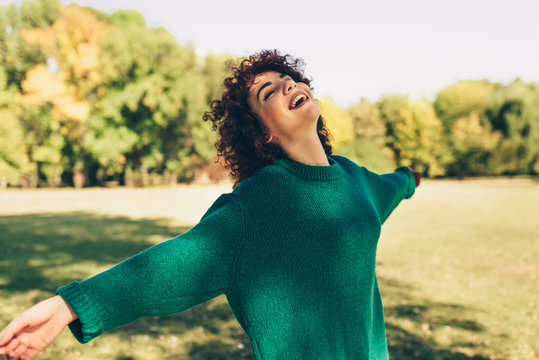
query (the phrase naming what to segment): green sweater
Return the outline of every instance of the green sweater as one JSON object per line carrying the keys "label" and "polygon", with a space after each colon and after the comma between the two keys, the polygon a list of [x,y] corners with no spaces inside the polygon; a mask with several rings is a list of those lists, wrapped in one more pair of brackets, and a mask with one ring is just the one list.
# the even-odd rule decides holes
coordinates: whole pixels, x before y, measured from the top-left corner
{"label": "green sweater", "polygon": [[389,174],[377,175],[341,156],[332,155],[327,157],[331,166],[311,166],[288,159],[277,160],[273,165],[265,167],[226,194],[221,195],[207,211],[198,224],[186,233],[152,247],[93,277],[81,282],[74,282],[57,290],[80,318],[68,325],[79,342],[85,343],[104,332],[144,316],[161,316],[180,312],[222,294],[226,295],[233,313],[249,337],[255,359],[388,359],[382,303],[375,273],[376,248],[382,224],[403,198],[410,198],[415,190],[414,178],[409,169],[402,167]]}

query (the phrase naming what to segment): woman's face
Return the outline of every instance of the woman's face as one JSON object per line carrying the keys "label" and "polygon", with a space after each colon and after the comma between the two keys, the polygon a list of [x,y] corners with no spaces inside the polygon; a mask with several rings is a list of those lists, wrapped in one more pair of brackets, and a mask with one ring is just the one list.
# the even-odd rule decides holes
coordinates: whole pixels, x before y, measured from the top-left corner
{"label": "woman's face", "polygon": [[256,76],[253,84],[249,90],[249,97],[248,101],[254,113],[267,129],[271,141],[282,145],[287,142],[292,142],[297,138],[313,131],[316,133],[316,129],[317,121],[320,115],[320,108],[316,103],[309,87],[304,83],[294,81],[290,76],[273,71],[269,71]]}

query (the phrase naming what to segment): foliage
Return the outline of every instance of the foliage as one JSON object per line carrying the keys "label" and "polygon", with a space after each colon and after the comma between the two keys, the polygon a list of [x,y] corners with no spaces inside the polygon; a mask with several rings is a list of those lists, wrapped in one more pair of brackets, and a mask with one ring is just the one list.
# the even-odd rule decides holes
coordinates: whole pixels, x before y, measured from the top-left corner
{"label": "foliage", "polygon": [[372,141],[377,145],[381,147],[385,146],[385,138],[387,130],[386,127],[386,123],[382,120],[379,109],[374,105],[369,103],[366,98],[362,98],[358,104],[352,104],[348,109],[348,111],[353,120],[355,129],[355,133],[357,137],[368,139]]}
{"label": "foliage", "polygon": [[355,161],[359,163],[373,171],[381,173],[390,171],[395,166],[394,153],[390,148],[386,146],[387,124],[382,118],[380,109],[374,104],[369,103],[366,98],[361,98],[360,102],[352,105],[347,109],[354,123],[355,133],[357,139],[345,144],[339,148],[340,153],[345,154]]}
{"label": "foliage", "polygon": [[497,161],[498,173],[516,174],[539,173],[539,83],[525,83],[518,79],[504,87],[500,87],[486,100],[485,113],[490,123],[490,127],[493,131],[501,133],[502,137]]}
{"label": "foliage", "polygon": [[473,112],[482,113],[484,108],[486,99],[499,85],[490,82],[486,80],[467,80],[460,81],[443,89],[437,94],[433,105],[436,110],[437,115],[441,120],[444,125],[444,131],[450,131],[455,121],[459,118],[464,117]]}
{"label": "foliage", "polygon": [[24,0],[19,8],[14,4],[8,4],[0,7],[0,62],[3,66],[7,76],[7,83],[8,87],[14,86],[19,87],[22,80],[29,69],[40,63],[46,63],[46,56],[40,51],[39,47],[28,44],[24,41],[22,34],[25,29],[46,27],[53,23],[60,13],[60,0]]}
{"label": "foliage", "polygon": [[7,107],[0,107],[0,117],[2,120],[0,123],[0,188],[6,187],[8,183],[16,185],[20,185],[20,180],[19,173],[29,172],[31,165],[27,155],[24,149],[24,132],[15,115]]}
{"label": "foliage", "polygon": [[338,150],[340,145],[352,140],[355,138],[353,120],[348,112],[331,98],[326,96],[319,99],[318,100],[322,115],[325,120],[327,127],[328,127],[333,138],[333,146]]}
{"label": "foliage", "polygon": [[[55,186],[76,184],[103,185],[109,181],[136,186],[191,180],[215,158],[214,144],[217,136],[201,118],[213,99],[221,95],[223,78],[228,74],[227,63],[239,60],[226,54],[197,55],[193,45],[182,45],[163,28],[149,28],[142,14],[133,10],[119,10],[109,15],[102,11],[73,4],[65,6],[58,0],[23,0],[20,5],[8,4],[0,7],[0,109],[1,115],[0,186]],[[345,109],[329,97],[320,98],[319,103],[333,138],[335,153],[345,153],[362,163],[378,169],[390,164],[414,166],[426,176],[461,176],[539,173],[539,85],[518,80],[505,86],[484,80],[462,80],[441,90],[432,105],[423,100],[410,100],[407,95],[384,95],[374,105],[363,99]]]}
{"label": "foliage", "polygon": [[[120,10],[110,15],[77,5],[61,6],[59,2],[27,0],[18,8],[13,4],[1,8],[0,15],[0,54],[4,56],[3,61],[7,86],[16,86],[21,94],[17,103],[6,105],[23,127],[26,151],[36,168],[35,180],[29,184],[36,186],[42,177],[50,184],[59,184],[60,174],[64,181],[72,182],[69,176],[78,172],[85,174],[87,183],[101,184],[108,180],[117,180],[123,183],[142,185],[148,172],[163,174],[169,183],[180,179],[192,179],[196,168],[214,159],[215,134],[201,121],[201,117],[218,90],[217,82],[221,80],[225,71],[225,61],[232,58],[226,55],[211,55],[203,59],[198,58],[193,48],[180,46],[171,34],[162,28],[148,28],[141,13],[129,10]],[[16,185],[15,177],[24,175],[20,168],[17,175],[11,171],[9,184]]]}
{"label": "foliage", "polygon": [[473,110],[469,115],[461,117],[454,122],[450,137],[450,144],[453,160],[448,166],[448,174],[455,176],[463,176],[486,175],[492,173],[493,166],[494,155],[500,143],[501,137],[500,132],[492,132],[486,127],[482,125],[479,114]]}
{"label": "foliage", "polygon": [[390,95],[382,98],[377,104],[381,115],[387,125],[387,146],[393,150],[397,164],[407,166],[411,166],[415,168],[426,176],[436,176],[445,175],[445,164],[451,160],[447,150],[442,140],[442,123],[437,117],[433,107],[425,100],[419,100],[409,101],[407,96],[397,95]]}
{"label": "foliage", "polygon": [[341,145],[339,148],[337,153],[346,157],[358,164],[367,168],[371,171],[378,173],[385,173],[393,171],[395,167],[387,158],[382,149],[371,140],[363,138],[359,138]]}

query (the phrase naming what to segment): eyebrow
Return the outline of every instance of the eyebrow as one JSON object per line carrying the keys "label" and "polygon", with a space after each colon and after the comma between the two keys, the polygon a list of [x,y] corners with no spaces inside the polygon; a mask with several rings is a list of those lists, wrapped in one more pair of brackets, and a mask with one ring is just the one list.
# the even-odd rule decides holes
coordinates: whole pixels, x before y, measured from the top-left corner
{"label": "eyebrow", "polygon": [[[262,85],[259,89],[257,93],[257,100],[260,101],[259,96],[259,95],[263,89],[271,85],[273,83],[271,82],[266,82],[266,83]],[[287,76],[290,76],[287,74],[280,74],[279,77],[281,79]]]}

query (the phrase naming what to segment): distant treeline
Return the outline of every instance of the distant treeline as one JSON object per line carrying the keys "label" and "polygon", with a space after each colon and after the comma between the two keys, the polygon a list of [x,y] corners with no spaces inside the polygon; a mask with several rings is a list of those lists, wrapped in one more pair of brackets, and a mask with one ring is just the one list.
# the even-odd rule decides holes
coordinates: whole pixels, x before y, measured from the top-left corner
{"label": "distant treeline", "polygon": [[[214,136],[210,124],[202,121],[202,115],[220,94],[228,62],[238,60],[227,54],[198,56],[193,46],[183,46],[163,28],[148,28],[141,13],[130,10],[120,10],[109,15],[99,10],[72,5],[64,6],[57,0],[24,0],[20,6],[11,4],[0,7],[0,186],[71,186],[121,184],[138,186],[189,181],[211,173],[215,177],[222,177],[226,173],[212,171],[211,164],[215,161]],[[405,95],[386,95],[373,104],[363,99],[345,109],[327,97],[318,100],[334,138],[335,153],[342,154],[375,171],[388,171],[396,165],[411,165],[428,177],[457,176],[537,174],[539,170],[539,83],[524,83],[518,79],[510,84],[503,85],[486,81],[461,81],[440,91],[433,104],[425,100],[411,100]]]}

